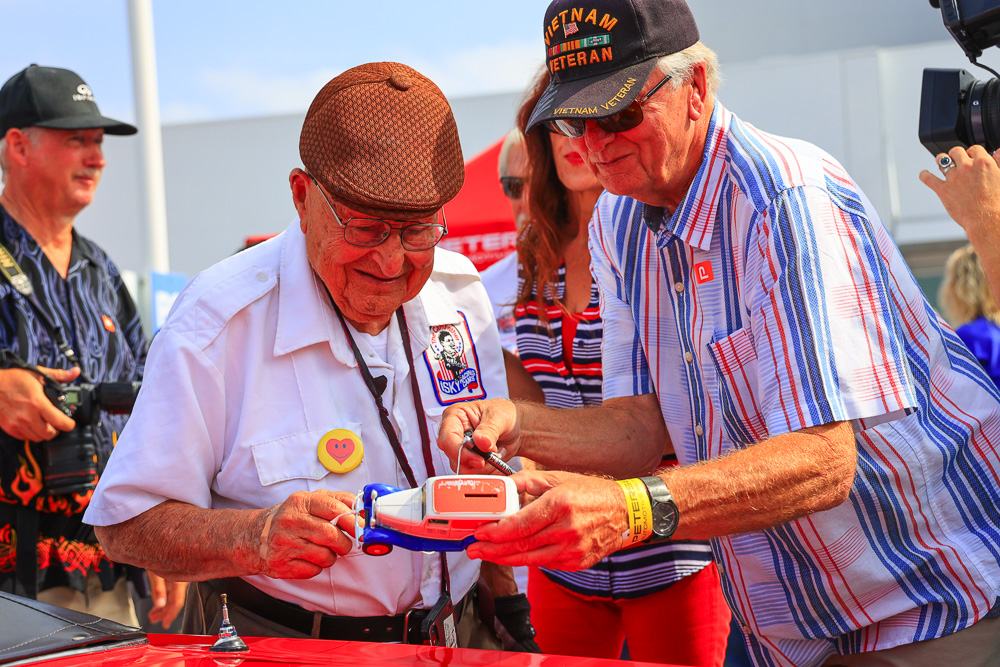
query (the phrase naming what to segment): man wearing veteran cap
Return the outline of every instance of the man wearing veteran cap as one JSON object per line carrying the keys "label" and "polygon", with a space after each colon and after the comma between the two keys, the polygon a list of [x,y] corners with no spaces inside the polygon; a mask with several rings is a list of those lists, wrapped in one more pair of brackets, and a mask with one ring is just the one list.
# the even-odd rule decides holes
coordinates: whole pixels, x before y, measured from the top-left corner
{"label": "man wearing veteran cap", "polygon": [[[102,116],[89,87],[74,71],[31,65],[9,79],[0,90],[0,161],[5,185],[0,200],[0,464],[0,589],[137,626],[123,566],[110,561],[99,545],[91,527],[82,522],[83,513],[126,417],[104,413],[86,431],[54,405],[43,392],[42,372],[59,383],[131,382],[141,379],[147,346],[138,313],[114,263],[100,247],[74,230],[75,217],[92,201],[106,163],[101,149],[104,135],[135,135],[135,126]],[[183,602],[183,585],[171,585],[149,617],[168,626]]]}
{"label": "man wearing veteran cap", "polygon": [[[498,400],[459,404],[445,412],[438,443],[454,459],[462,431],[475,426],[474,442],[553,466],[572,461],[579,472],[598,472],[620,480],[562,472],[518,473],[518,489],[540,497],[511,518],[478,529],[468,555],[496,562],[579,569],[624,546],[649,540],[710,539],[726,596],[744,632],[749,653],[759,665],[1000,665],[1000,450],[1000,402],[985,372],[928,304],[868,200],[836,160],[813,145],[760,132],[716,102],[717,66],[683,0],[556,0],[545,13],[544,39],[552,82],[530,118],[527,130],[564,132],[606,188],[590,222],[593,269],[602,295],[604,402],[601,407],[562,411]],[[681,467],[654,472],[665,443],[673,446]],[[480,472],[479,462],[462,458],[462,472]]]}
{"label": "man wearing veteran cap", "polygon": [[[186,632],[215,633],[221,622],[220,594],[227,594],[230,618],[242,634],[422,643],[421,626],[437,603],[451,600],[455,612],[440,613],[442,623],[456,623],[460,646],[497,646],[476,605],[479,565],[461,553],[430,554],[398,548],[382,558],[362,554],[353,543],[355,516],[350,512],[357,492],[370,482],[408,488],[422,484],[428,476],[449,474],[447,457],[431,445],[446,404],[506,394],[503,361],[493,313],[476,271],[465,257],[434,247],[448,231],[442,206],[458,193],[465,175],[457,128],[448,101],[432,82],[406,65],[371,62],[332,79],[315,97],[302,126],[299,149],[304,169],[293,168],[288,181],[299,220],[279,236],[229,258],[196,277],[179,298],[152,346],[145,387],[87,514],[109,553],[170,577],[195,581],[184,620]],[[515,593],[509,568],[491,568],[496,617],[523,649],[532,647],[526,599]],[[438,339],[446,331],[462,369],[444,366]]]}

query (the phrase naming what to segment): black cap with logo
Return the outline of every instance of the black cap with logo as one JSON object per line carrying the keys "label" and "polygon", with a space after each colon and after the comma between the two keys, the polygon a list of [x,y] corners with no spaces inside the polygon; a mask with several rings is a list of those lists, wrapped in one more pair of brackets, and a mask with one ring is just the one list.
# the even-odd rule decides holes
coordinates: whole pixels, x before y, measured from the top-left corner
{"label": "black cap with logo", "polygon": [[527,129],[546,121],[561,118],[600,118],[619,112],[633,101],[651,73],[659,57],[679,52],[695,44],[699,39],[698,29],[685,0],[554,0],[547,9],[543,26],[547,65],[552,81],[539,100],[528,122]]}
{"label": "black cap with logo", "polygon": [[135,126],[105,117],[101,115],[89,86],[75,73],[69,70],[42,66],[32,64],[9,79],[0,90],[0,139],[10,128],[20,128],[32,126],[56,129],[92,129],[103,128],[107,134],[120,135],[132,135],[138,131]]}

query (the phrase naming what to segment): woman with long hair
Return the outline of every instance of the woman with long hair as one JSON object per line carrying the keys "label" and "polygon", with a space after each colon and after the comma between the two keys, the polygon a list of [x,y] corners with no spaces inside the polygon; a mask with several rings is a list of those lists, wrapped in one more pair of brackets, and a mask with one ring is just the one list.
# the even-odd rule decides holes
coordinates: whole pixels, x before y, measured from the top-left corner
{"label": "woman with long hair", "polygon": [[[679,540],[621,550],[586,570],[573,573],[530,567],[528,591],[539,646],[547,653],[608,658],[619,658],[625,641],[632,660],[693,665],[723,665],[731,615],[724,600],[708,543]],[[541,388],[547,405],[569,408],[602,403],[601,323],[597,285],[590,272],[588,223],[603,188],[567,138],[538,127],[525,135],[530,174],[527,189],[528,221],[519,236],[517,249],[520,265],[518,296],[515,311],[518,350],[524,367]],[[550,81],[544,69],[519,110],[518,125],[523,131],[533,108]],[[517,398],[516,379],[511,379],[512,398]]]}
{"label": "woman with long hair", "polygon": [[953,252],[946,263],[945,276],[939,292],[939,301],[947,319],[961,339],[984,368],[995,384],[1000,388],[1000,311],[992,293],[978,254],[970,243]]}

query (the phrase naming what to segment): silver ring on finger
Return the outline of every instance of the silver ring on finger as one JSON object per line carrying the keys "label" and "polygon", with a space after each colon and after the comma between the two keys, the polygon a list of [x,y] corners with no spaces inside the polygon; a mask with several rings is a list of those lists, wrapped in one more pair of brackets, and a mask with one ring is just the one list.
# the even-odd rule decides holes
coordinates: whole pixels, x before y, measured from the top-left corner
{"label": "silver ring on finger", "polygon": [[946,175],[948,171],[956,166],[953,160],[949,155],[946,154],[937,159],[938,166],[942,174]]}

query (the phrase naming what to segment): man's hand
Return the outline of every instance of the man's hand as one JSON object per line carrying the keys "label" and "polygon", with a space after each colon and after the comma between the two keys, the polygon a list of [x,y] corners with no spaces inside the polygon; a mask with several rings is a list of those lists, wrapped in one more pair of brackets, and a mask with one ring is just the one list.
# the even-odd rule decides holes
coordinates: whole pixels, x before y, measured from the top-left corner
{"label": "man's hand", "polygon": [[518,413],[515,404],[505,398],[457,403],[444,411],[438,437],[438,445],[449,457],[452,469],[461,474],[489,474],[497,472],[480,457],[464,449],[461,443],[467,430],[474,429],[473,444],[483,452],[497,451],[505,461],[517,455],[520,448],[520,431]]}
{"label": "man's hand", "polygon": [[184,582],[167,581],[151,572],[147,572],[153,605],[148,614],[148,618],[151,623],[160,623],[165,631],[169,628],[183,608],[188,584]]}
{"label": "man's hand", "polygon": [[536,500],[515,514],[500,521],[477,528],[474,535],[479,541],[468,546],[467,553],[470,557],[508,565],[536,565],[557,569],[572,571],[588,568],[608,554],[621,548],[628,525],[625,496],[618,484],[611,480],[557,471],[532,472],[522,471],[511,477],[516,483],[518,492],[538,496]]}
{"label": "man's hand", "polygon": [[[265,522],[260,535],[260,547],[261,573],[272,578],[291,579],[302,579],[314,577],[324,569],[333,565],[338,555],[348,554],[353,547],[353,542],[346,532],[353,536],[356,525],[355,515],[350,514],[355,497],[352,493],[320,490],[313,492],[296,492],[281,504],[265,510]],[[335,526],[330,523],[335,517],[343,514]]]}
{"label": "man's hand", "polygon": [[[0,370],[0,404],[3,408],[0,412],[0,429],[17,440],[26,440],[37,442],[50,440],[61,431],[72,431],[75,427],[75,422],[52,404],[43,391],[43,380],[36,373],[21,369]],[[67,370],[38,367],[40,371],[61,383],[73,382],[79,375],[81,370],[77,367]]]}
{"label": "man's hand", "polygon": [[925,169],[919,173],[920,180],[934,191],[951,217],[965,229],[971,240],[975,243],[981,240],[996,243],[995,239],[986,239],[1000,230],[1000,154],[992,155],[979,145],[975,145],[967,150],[960,146],[951,149],[948,154],[954,162],[955,168],[949,169],[943,181]]}
{"label": "man's hand", "polygon": [[920,179],[937,194],[949,215],[964,229],[979,256],[993,294],[1000,296],[1000,195],[1000,151],[991,155],[981,146],[975,145],[967,150],[959,146],[952,149],[948,154],[956,165],[948,171],[943,181],[924,169],[919,175]]}
{"label": "man's hand", "polygon": [[525,593],[517,593],[512,595],[494,598],[495,623],[498,636],[502,641],[504,650],[534,653],[543,653],[535,640],[537,634],[531,622],[530,614],[531,608]]}
{"label": "man's hand", "polygon": [[[275,578],[294,579],[311,578],[334,563],[338,555],[347,554],[353,547],[355,516],[351,511],[355,496],[350,492],[319,491],[294,493],[279,505],[262,509],[207,509],[172,500],[167,500],[137,516],[117,524],[95,527],[95,532],[109,558],[116,562],[130,563],[171,581],[201,581],[216,578],[262,574]],[[337,525],[330,524],[338,516]]]}

